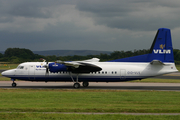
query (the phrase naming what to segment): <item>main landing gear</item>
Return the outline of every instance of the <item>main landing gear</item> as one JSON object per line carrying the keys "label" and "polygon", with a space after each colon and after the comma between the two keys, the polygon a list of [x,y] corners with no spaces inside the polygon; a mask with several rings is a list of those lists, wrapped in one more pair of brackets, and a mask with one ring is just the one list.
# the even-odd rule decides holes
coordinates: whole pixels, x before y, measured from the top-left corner
{"label": "main landing gear", "polygon": [[[80,88],[80,85],[78,79],[78,73],[76,76],[76,80],[75,82],[71,74],[72,73],[69,73],[72,80],[74,84],[73,87],[77,89],[78,88]],[[87,82],[84,82],[82,83],[83,87],[88,87],[89,86],[89,82],[85,81]]]}
{"label": "main landing gear", "polygon": [[[88,87],[89,86],[89,82],[83,82],[82,85],[84,87]],[[76,88],[80,88],[80,84],[78,83],[74,83],[73,87]]]}
{"label": "main landing gear", "polygon": [[13,80],[12,87],[16,87],[17,85],[14,81],[16,80],[12,79],[11,78],[12,82]]}

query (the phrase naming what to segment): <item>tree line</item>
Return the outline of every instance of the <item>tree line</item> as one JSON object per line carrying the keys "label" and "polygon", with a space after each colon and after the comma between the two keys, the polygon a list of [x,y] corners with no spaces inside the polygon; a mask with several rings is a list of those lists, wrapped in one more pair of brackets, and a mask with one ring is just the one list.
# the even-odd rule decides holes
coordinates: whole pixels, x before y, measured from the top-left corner
{"label": "tree line", "polygon": [[[109,54],[92,55],[82,56],[77,55],[71,56],[56,56],[54,55],[50,56],[46,56],[35,54],[30,50],[29,49],[19,48],[7,48],[3,55],[0,52],[0,61],[3,62],[17,63],[28,62],[39,62],[43,60],[41,59],[45,59],[47,61],[51,61],[51,62],[59,60],[66,61],[84,60],[93,58],[94,57],[99,58],[101,62],[102,61],[107,61],[111,60],[118,59],[135,56],[140,55],[147,54],[149,53],[149,49],[138,50],[130,51],[115,51]],[[180,64],[180,50],[176,49],[174,49],[174,56],[176,64]]]}

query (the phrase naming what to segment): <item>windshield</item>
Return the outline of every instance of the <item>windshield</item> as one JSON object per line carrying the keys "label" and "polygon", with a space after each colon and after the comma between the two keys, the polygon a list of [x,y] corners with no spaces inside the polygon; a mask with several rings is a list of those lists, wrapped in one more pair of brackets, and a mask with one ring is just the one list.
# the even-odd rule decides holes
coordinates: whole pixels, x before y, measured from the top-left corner
{"label": "windshield", "polygon": [[25,67],[23,66],[18,66],[17,69],[23,69]]}

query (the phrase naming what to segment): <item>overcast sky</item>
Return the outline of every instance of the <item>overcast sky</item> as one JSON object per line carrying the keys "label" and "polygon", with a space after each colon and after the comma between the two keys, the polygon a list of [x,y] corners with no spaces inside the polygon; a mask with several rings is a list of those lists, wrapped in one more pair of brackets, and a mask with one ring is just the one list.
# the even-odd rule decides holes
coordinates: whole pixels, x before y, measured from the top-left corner
{"label": "overcast sky", "polygon": [[173,47],[180,50],[180,1],[176,0],[0,0],[0,51],[4,51],[8,48],[25,48],[33,51],[50,50],[91,50],[114,51],[118,51],[125,50],[123,51],[138,49],[149,49],[152,43],[158,28],[164,27],[172,29],[171,30],[173,42]]}

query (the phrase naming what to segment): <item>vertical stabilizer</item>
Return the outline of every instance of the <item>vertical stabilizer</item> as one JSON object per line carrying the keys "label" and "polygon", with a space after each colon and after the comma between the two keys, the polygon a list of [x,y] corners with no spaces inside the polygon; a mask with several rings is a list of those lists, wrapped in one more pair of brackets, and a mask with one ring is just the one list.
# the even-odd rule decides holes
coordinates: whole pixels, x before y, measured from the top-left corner
{"label": "vertical stabilizer", "polygon": [[158,60],[164,62],[174,62],[173,49],[172,45],[171,34],[170,29],[164,28],[159,28],[153,43],[150,49],[150,56],[149,56],[151,60],[155,60],[153,59]]}

